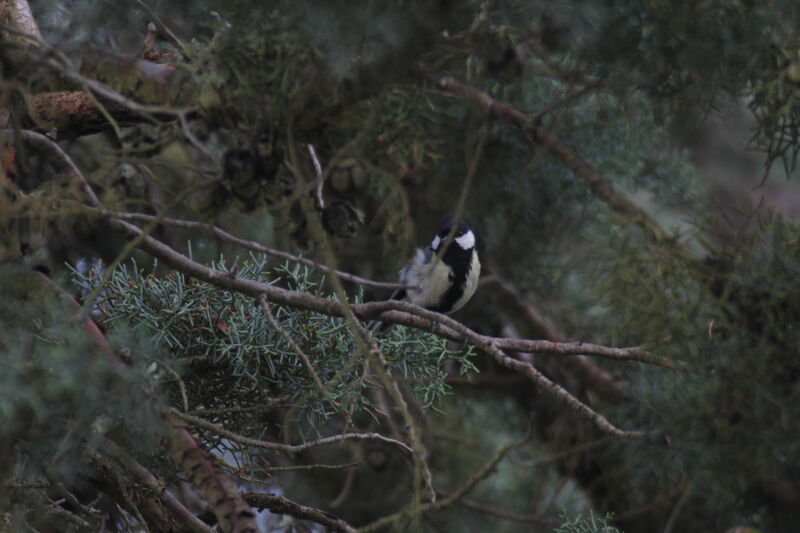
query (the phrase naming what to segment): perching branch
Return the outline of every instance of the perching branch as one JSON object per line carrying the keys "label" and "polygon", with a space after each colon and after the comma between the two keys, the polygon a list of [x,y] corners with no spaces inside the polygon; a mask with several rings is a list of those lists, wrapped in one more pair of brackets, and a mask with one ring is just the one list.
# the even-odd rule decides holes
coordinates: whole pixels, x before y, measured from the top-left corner
{"label": "perching branch", "polygon": [[[671,368],[676,367],[675,362],[667,359],[654,357],[646,351],[639,348],[613,348],[590,343],[576,342],[569,343],[540,340],[513,339],[482,336],[504,350],[567,355],[589,355],[623,361],[636,361]],[[330,273],[329,268],[324,265],[277,250],[271,249],[254,242],[242,240],[216,227],[211,228],[202,223],[164,218],[162,222],[176,226],[209,229],[219,236],[257,251],[305,264]],[[340,315],[329,300],[321,300],[325,303],[324,308],[305,306],[311,305],[309,300],[301,297],[305,295],[254,282],[254,284],[277,289],[286,293],[293,293],[297,298],[283,293],[295,304],[289,303],[281,298],[275,299],[269,290],[262,291],[269,299],[281,303],[309,309],[326,314]],[[364,319],[380,315],[383,310],[398,309],[388,302],[374,302],[352,306],[358,316]],[[404,325],[418,329],[430,330],[426,321],[417,321],[407,317],[391,314],[380,317],[384,322]],[[391,288],[406,287],[401,284],[376,282],[338,271],[339,276],[359,284]],[[124,214],[98,209],[97,213],[106,213],[110,216],[123,220],[137,219],[145,221],[155,221],[157,217],[143,214]],[[236,287],[226,286],[226,288],[257,296],[259,293],[256,288],[240,278],[235,278],[249,286],[249,290],[237,282]],[[444,331],[440,336],[456,341],[462,340],[457,335]],[[159,259],[166,260],[163,256]]]}
{"label": "perching branch", "polygon": [[[610,424],[604,417],[581,402],[562,387],[550,381],[530,364],[505,355],[501,350],[540,351],[568,354],[601,354],[612,358],[629,359],[644,359],[648,355],[635,348],[631,349],[611,348],[583,343],[569,343],[561,344],[548,341],[526,341],[511,339],[496,339],[480,335],[447,316],[427,310],[406,302],[388,301],[348,306],[361,319],[381,318],[386,321],[425,330],[455,341],[466,340],[494,358],[503,366],[523,373],[538,385],[559,397],[578,414],[593,421],[604,431],[623,437],[641,437],[643,433],[622,431]],[[339,302],[289,290],[242,278],[199,264],[151,237],[144,237],[141,247],[173,268],[217,286],[255,296],[263,294],[271,301],[279,304],[302,308],[334,316],[342,316],[343,310]],[[124,230],[134,237],[141,236],[141,230],[124,221],[112,220],[112,225]],[[445,328],[434,328],[435,323],[442,324],[454,331],[447,332]],[[390,309],[401,310],[406,313],[399,313]]]}
{"label": "perching branch", "polygon": [[[649,354],[637,348],[612,348],[584,343],[564,343],[511,339],[499,339],[480,335],[450,317],[424,309],[406,302],[388,301],[354,305],[346,305],[338,301],[286,289],[244,278],[200,264],[150,236],[145,235],[138,227],[122,220],[110,218],[111,227],[121,230],[140,242],[140,247],[174,269],[219,287],[256,297],[261,295],[278,304],[305,309],[331,316],[341,316],[350,313],[362,320],[379,318],[385,321],[424,330],[454,341],[466,341],[493,358],[501,365],[525,375],[538,386],[557,396],[580,416],[594,422],[602,430],[613,435],[628,438],[645,436],[642,432],[621,430],[609,423],[607,419],[577,399],[564,388],[548,379],[529,363],[505,355],[504,350],[511,350],[579,355],[598,355],[615,359],[654,362]],[[44,146],[48,146],[57,166],[68,171],[94,207],[102,207],[80,172],[71,160],[58,146],[45,136],[30,132],[24,132],[24,139],[31,139]],[[445,327],[435,327],[435,323]],[[660,361],[665,366],[669,363]]]}

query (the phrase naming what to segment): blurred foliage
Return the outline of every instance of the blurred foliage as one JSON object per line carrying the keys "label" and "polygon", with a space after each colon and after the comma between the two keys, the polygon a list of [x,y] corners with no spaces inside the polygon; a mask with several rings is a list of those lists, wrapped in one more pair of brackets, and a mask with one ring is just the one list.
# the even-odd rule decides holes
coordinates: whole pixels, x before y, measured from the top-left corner
{"label": "blurred foliage", "polygon": [[94,474],[86,461],[83,450],[86,445],[96,446],[107,436],[130,440],[143,449],[157,445],[159,421],[151,406],[154,391],[141,364],[124,369],[107,358],[75,322],[76,304],[63,296],[39,274],[5,266],[0,271],[0,322],[3,326],[3,335],[0,339],[0,391],[0,443],[5,451],[0,459],[0,495],[4,516],[0,521],[12,526],[14,531],[31,530],[25,528],[50,527],[64,520],[31,490],[55,482],[50,493],[52,500],[62,497],[66,490],[94,498],[97,506],[103,509],[106,504],[92,486]]}
{"label": "blurred foliage", "polygon": [[[486,360],[457,350],[437,338],[398,327],[379,337],[381,349],[433,428],[432,461],[435,478],[451,489],[464,482],[470,469],[519,434],[527,412],[534,410],[540,438],[505,461],[475,490],[474,498],[520,514],[566,506],[558,531],[613,531],[591,511],[621,514],[659,502],[650,513],[614,523],[629,532],[663,528],[680,497],[673,530],[710,531],[748,522],[769,531],[789,531],[793,507],[780,497],[798,478],[798,352],[800,233],[797,222],[766,216],[761,206],[736,216],[761,222],[738,229],[710,205],[707,184],[693,167],[698,156],[672,139],[676,127],[703,120],[718,107],[739,99],[753,112],[751,146],[790,172],[798,151],[798,3],[789,0],[513,1],[255,2],[242,0],[101,2],[52,0],[34,5],[45,37],[87,74],[101,76],[103,63],[125,63],[127,71],[113,70],[114,87],[137,94],[136,71],[148,21],[158,20],[158,49],[171,51],[178,98],[158,103],[194,105],[182,120],[160,115],[145,123],[64,143],[108,207],[213,221],[241,236],[286,250],[314,252],[300,200],[312,195],[342,268],[370,277],[390,279],[413,247],[425,241],[441,215],[455,209],[472,160],[478,161],[463,211],[478,232],[484,266],[543,308],[568,338],[618,345],[641,345],[678,363],[677,370],[597,362],[630,391],[630,399],[615,407],[597,398],[566,369],[539,354],[535,364],[623,428],[659,430],[658,439],[610,444],[536,471],[513,466],[522,454],[557,453],[597,438],[591,427],[556,408]],[[340,431],[348,415],[377,413],[351,334],[342,320],[274,305],[276,319],[300,343],[323,383],[342,370],[341,380],[319,395],[304,363],[269,324],[255,301],[140,261],[115,268],[96,306],[115,346],[134,363],[130,383],[156,382],[175,407],[206,410],[208,419],[255,437],[279,432],[286,416],[308,437]],[[6,298],[4,316],[24,307],[20,320],[3,323],[4,391],[0,414],[13,442],[28,442],[45,459],[64,437],[52,422],[90,429],[97,417],[140,419],[127,394],[111,397],[100,386],[118,371],[80,361],[87,344],[61,326],[43,327],[43,311]],[[524,112],[577,152],[618,191],[659,221],[671,238],[654,244],[590,192],[576,176],[516,127],[487,117],[475,103],[441,92],[435,81],[448,74]],[[102,227],[49,213],[44,222],[20,214],[8,231],[19,233],[18,254],[46,245],[50,268],[101,257],[109,264],[122,247],[122,239]],[[328,283],[305,269],[268,264],[263,257],[239,258],[231,246],[192,233],[195,256],[223,270],[236,263],[239,275],[318,295],[330,295]],[[361,489],[343,515],[359,524],[394,511],[406,501],[407,465],[398,460],[378,484],[378,467],[361,465]],[[457,317],[486,334],[504,334],[515,316],[482,290]],[[40,186],[51,175],[35,155],[18,165],[12,183],[44,206],[60,191]],[[438,514],[426,528],[457,524],[463,531],[498,530],[499,519],[459,508]],[[340,476],[315,473],[299,494],[325,509],[342,485]],[[449,396],[448,380],[474,367],[504,384]],[[159,227],[154,235],[181,249],[187,232]],[[11,93],[43,83],[40,77],[22,69]],[[316,147],[325,178],[319,192],[308,144]],[[279,397],[287,412],[248,411]],[[98,270],[75,276],[84,289],[100,282]],[[210,446],[232,453],[231,443],[204,432]],[[351,290],[352,301],[387,296]],[[526,525],[504,521],[504,531],[532,530]],[[34,219],[50,240],[30,236]],[[458,444],[435,435],[438,431],[463,437]],[[67,228],[57,234],[47,225],[52,218]]]}
{"label": "blurred foliage", "polygon": [[[800,364],[797,353],[800,337],[800,286],[796,283],[800,272],[800,224],[779,219],[748,235],[749,245],[738,251],[721,250],[701,263],[688,262],[635,245],[623,245],[624,252],[607,257],[612,268],[604,268],[594,294],[614,318],[616,328],[607,330],[610,343],[653,345],[653,352],[687,364],[689,371],[667,372],[644,368],[634,376],[637,400],[622,410],[640,426],[661,430],[671,443],[668,448],[624,446],[625,453],[636,466],[634,478],[647,487],[655,478],[674,485],[685,475],[692,480],[692,494],[702,495],[709,507],[746,521],[759,521],[770,515],[767,493],[779,483],[795,478],[800,468],[795,422],[800,418],[798,407]],[[722,527],[728,520],[720,520],[717,526]]]}

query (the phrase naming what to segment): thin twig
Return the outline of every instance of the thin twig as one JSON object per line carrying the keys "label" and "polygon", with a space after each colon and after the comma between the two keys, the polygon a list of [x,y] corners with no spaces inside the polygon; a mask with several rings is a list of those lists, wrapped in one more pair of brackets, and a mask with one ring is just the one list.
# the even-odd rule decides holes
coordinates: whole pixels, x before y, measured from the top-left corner
{"label": "thin twig", "polygon": [[300,444],[293,445],[251,438],[236,433],[226,429],[222,426],[194,416],[170,409],[171,413],[189,424],[198,428],[202,428],[241,444],[260,448],[280,450],[286,452],[300,452],[318,446],[330,444],[348,440],[380,440],[399,447],[408,453],[413,453],[412,449],[404,443],[377,433],[349,433],[318,439]]}
{"label": "thin twig", "polygon": [[[309,229],[315,242],[320,249],[323,258],[330,271],[334,272],[331,279],[338,305],[353,334],[359,352],[372,368],[402,414],[413,450],[414,470],[413,501],[419,500],[420,477],[429,499],[435,500],[436,496],[433,487],[432,474],[425,458],[426,454],[418,428],[400,392],[397,382],[388,370],[388,365],[379,347],[347,303],[348,298],[340,279],[335,275],[336,267],[336,259],[326,237],[319,212],[311,206],[308,198],[300,198],[300,205],[304,212]],[[291,120],[287,129],[288,149],[292,168],[299,183],[305,182],[304,176],[299,173],[300,166],[292,131]]]}
{"label": "thin twig", "polygon": [[317,177],[316,195],[319,209],[325,209],[323,194],[324,177],[322,168],[314,147],[312,144],[308,144],[308,149],[313,162]]}
{"label": "thin twig", "polygon": [[687,501],[692,491],[692,482],[690,479],[686,484],[685,489],[681,495],[670,513],[662,533],[671,533],[672,530],[677,520],[678,515]]}
{"label": "thin twig", "polygon": [[188,412],[189,408],[188,393],[184,382],[180,375],[172,368],[168,365],[162,363],[160,366],[168,371],[176,380],[178,384],[182,400],[183,408],[183,412]]}
{"label": "thin twig", "polygon": [[286,341],[300,357],[320,392],[334,405],[338,406],[338,403],[330,395],[322,383],[313,367],[309,358],[302,349],[292,337],[278,322],[270,308],[267,300],[263,294],[256,298],[261,307],[265,316],[272,326]]}
{"label": "thin twig", "polygon": [[215,416],[236,413],[257,412],[280,406],[288,399],[283,397],[273,399],[265,403],[247,406],[234,406],[223,408],[203,408],[186,411],[186,414],[198,416]]}
{"label": "thin twig", "polygon": [[666,504],[680,494],[684,493],[689,483],[689,478],[683,477],[676,485],[675,487],[644,505],[626,511],[615,515],[611,521],[617,523],[622,522],[632,517],[640,516]]}
{"label": "thin twig", "polygon": [[135,0],[142,8],[146,10],[149,16],[152,17],[155,22],[160,28],[160,30],[167,34],[168,37],[181,49],[181,53],[188,57],[191,57],[191,51],[175,33],[170,29],[146,3],[141,0]]}
{"label": "thin twig", "polygon": [[315,464],[299,465],[275,467],[276,466],[260,466],[259,470],[269,473],[275,472],[303,470],[326,469],[332,470],[347,469],[351,469],[362,464],[363,463],[357,461],[349,463],[332,465],[326,464]]}
{"label": "thin twig", "polygon": [[[514,514],[499,510],[496,506],[481,503],[465,498],[461,498],[456,504],[485,514],[506,520],[517,522],[542,525],[550,527],[557,526],[561,523],[558,521],[544,519],[538,516],[530,515],[522,515]],[[449,493],[441,491],[436,491],[444,498],[448,497]]]}
{"label": "thin twig", "polygon": [[[331,272],[330,268],[326,265],[279,250],[273,249],[254,241],[245,240],[230,233],[217,226],[206,223],[163,217],[157,220],[161,224],[188,229],[196,229],[211,233],[221,239],[255,251],[296,263],[302,264],[327,273]],[[336,275],[347,281],[361,285],[388,289],[409,288],[412,286],[396,283],[374,281],[341,271],[335,270]],[[90,210],[97,213],[122,220],[146,222],[154,222],[158,216],[139,213],[129,213],[117,212],[105,209],[95,208]]]}
{"label": "thin twig", "polygon": [[475,486],[494,472],[497,465],[505,456],[508,452],[530,440],[532,433],[530,424],[527,431],[521,439],[509,443],[504,446],[460,487],[446,498],[433,502],[420,505],[415,508],[407,508],[371,523],[357,530],[361,533],[365,533],[382,530],[411,513],[421,513],[441,510],[462,500],[464,496],[473,490]]}
{"label": "thin twig", "polygon": [[610,441],[607,437],[591,441],[572,447],[568,449],[539,459],[523,460],[512,458],[512,461],[517,465],[521,467],[530,468],[537,467],[553,463],[565,457],[571,456],[579,452],[596,448],[606,444]]}

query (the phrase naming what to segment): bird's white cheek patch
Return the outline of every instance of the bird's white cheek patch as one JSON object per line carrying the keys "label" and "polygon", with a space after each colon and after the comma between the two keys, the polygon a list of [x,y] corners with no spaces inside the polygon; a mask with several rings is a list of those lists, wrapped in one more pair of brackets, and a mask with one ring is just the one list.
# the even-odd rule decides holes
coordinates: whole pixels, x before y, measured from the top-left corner
{"label": "bird's white cheek patch", "polygon": [[475,244],[475,236],[471,230],[463,235],[455,239],[460,248],[467,250],[474,248]]}
{"label": "bird's white cheek patch", "polygon": [[436,251],[441,243],[441,240],[439,236],[437,236],[439,235],[435,236],[431,244],[431,246],[432,250]]}

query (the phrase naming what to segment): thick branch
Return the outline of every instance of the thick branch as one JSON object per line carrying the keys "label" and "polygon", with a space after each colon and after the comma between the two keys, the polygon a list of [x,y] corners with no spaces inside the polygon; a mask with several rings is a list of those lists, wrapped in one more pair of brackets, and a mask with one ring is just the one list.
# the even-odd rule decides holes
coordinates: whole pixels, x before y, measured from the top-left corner
{"label": "thick branch", "polygon": [[[164,427],[164,439],[173,459],[182,469],[199,495],[209,503],[225,533],[258,533],[258,529],[252,511],[230,479],[217,467],[213,458],[206,450],[202,448],[186,429],[181,421],[167,413],[165,417],[168,423]],[[105,338],[91,319],[87,318],[83,320],[83,327],[112,365],[125,366],[115,354]],[[42,285],[73,304],[76,310],[80,310],[78,304],[67,295],[61,292],[50,279],[38,272],[27,273]],[[163,512],[158,512],[158,505],[153,510],[149,509],[151,501],[145,498],[142,502],[147,517],[161,521]],[[95,460],[98,465],[107,465],[105,458],[96,455]],[[123,490],[120,494],[126,496],[128,491]]]}
{"label": "thick branch", "polygon": [[178,531],[177,522],[165,510],[161,503],[144,491],[135,489],[135,485],[133,479],[108,457],[85,445],[83,452],[89,463],[96,472],[95,483],[100,490],[109,496],[121,506],[142,522],[141,526],[147,531],[153,531],[174,532]]}
{"label": "thick branch", "polygon": [[[96,99],[81,91],[61,91],[40,93],[31,97],[29,111],[32,121],[38,129],[47,130],[57,130],[59,139],[66,138],[72,138],[108,130],[110,126],[108,120],[96,103]],[[126,107],[114,102],[109,101],[104,103],[106,112],[110,114],[119,125],[127,125],[141,123],[144,119],[140,114],[132,112]]]}
{"label": "thick branch", "polygon": [[181,503],[171,492],[166,489],[165,485],[148,470],[129,455],[121,448],[113,442],[106,440],[103,444],[104,449],[108,452],[143,486],[156,496],[164,507],[170,511],[171,515],[180,521],[186,531],[196,533],[213,533],[212,529],[198,518]]}
{"label": "thick branch", "polygon": [[[27,0],[0,0],[0,23],[4,24],[27,34],[40,38],[41,34]],[[5,35],[9,32],[3,32],[2,37],[7,38],[11,41],[24,46],[31,46],[36,42],[20,35],[13,34]]]}
{"label": "thick branch", "polygon": [[255,533],[259,531],[253,511],[245,501],[232,481],[219,468],[214,459],[183,426],[181,420],[168,412],[165,417],[173,429],[165,434],[166,444],[173,461],[180,466],[184,474],[198,493],[211,507],[223,531],[227,533]]}
{"label": "thick branch", "polygon": [[608,205],[613,210],[625,216],[640,227],[648,238],[657,241],[663,240],[665,236],[659,225],[643,210],[622,195],[586,161],[575,151],[561,142],[556,136],[538,124],[536,120],[510,105],[496,101],[489,95],[475,88],[463,84],[451,77],[445,77],[438,81],[439,88],[450,93],[464,97],[477,103],[488,113],[504,120],[530,134],[532,138],[584,182],[592,194]]}

